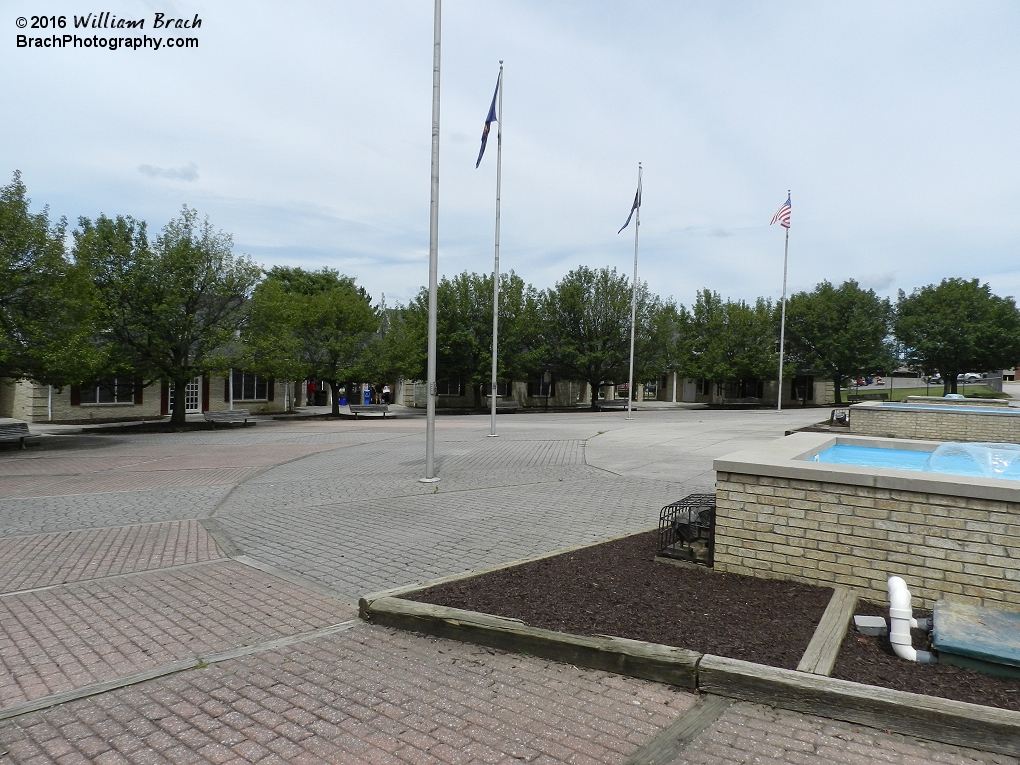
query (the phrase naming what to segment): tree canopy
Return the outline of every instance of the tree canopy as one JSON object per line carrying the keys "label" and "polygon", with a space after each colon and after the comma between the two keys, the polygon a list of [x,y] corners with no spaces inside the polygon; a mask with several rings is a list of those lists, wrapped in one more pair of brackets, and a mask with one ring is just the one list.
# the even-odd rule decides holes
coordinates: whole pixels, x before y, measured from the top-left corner
{"label": "tree canopy", "polygon": [[752,305],[742,301],[723,300],[719,294],[706,289],[697,294],[691,318],[691,368],[695,376],[722,383],[735,383],[742,381],[775,379],[778,369],[778,357],[776,346],[778,339],[778,316],[770,301],[760,298]]}
{"label": "tree canopy", "polygon": [[892,320],[892,308],[888,299],[879,298],[873,290],[864,290],[852,279],[837,287],[824,280],[811,292],[799,292],[788,301],[786,327],[792,360],[804,368],[823,374],[834,382],[836,404],[841,403],[840,386],[846,378],[887,371],[893,366],[893,354],[889,338]]}
{"label": "tree canopy", "polygon": [[50,223],[48,208],[31,214],[27,191],[19,173],[15,172],[11,183],[0,188],[0,377],[31,379],[60,386],[85,380],[102,366],[103,357],[93,340],[95,309],[95,294],[87,275],[65,256],[66,220]]}
{"label": "tree canopy", "polygon": [[988,284],[982,284],[976,279],[946,278],[939,284],[917,288],[909,295],[900,290],[894,323],[896,336],[903,345],[907,363],[916,370],[926,374],[941,373],[946,393],[957,391],[957,375],[964,372],[988,370],[1014,366],[1020,361],[1020,314],[1012,297],[999,297],[993,294]]}
{"label": "tree canopy", "polygon": [[254,291],[250,323],[242,333],[248,366],[258,371],[294,379],[308,378],[327,381],[333,392],[333,414],[339,414],[340,385],[371,379],[376,371],[373,360],[379,345],[380,313],[372,306],[370,296],[349,277],[327,268],[312,272],[297,268],[275,267]]}
{"label": "tree canopy", "polygon": [[82,217],[74,234],[76,262],[87,269],[100,296],[100,336],[109,349],[112,369],[129,371],[144,383],[161,379],[174,383],[173,423],[183,423],[185,414],[184,394],[187,383],[197,375],[229,366],[229,350],[245,323],[248,300],[262,272],[248,257],[233,255],[231,235],[214,230],[208,219],[200,222],[196,211],[185,206],[180,215],[165,226],[153,246],[148,243],[145,224],[123,215],[112,219],[102,215],[94,221]]}

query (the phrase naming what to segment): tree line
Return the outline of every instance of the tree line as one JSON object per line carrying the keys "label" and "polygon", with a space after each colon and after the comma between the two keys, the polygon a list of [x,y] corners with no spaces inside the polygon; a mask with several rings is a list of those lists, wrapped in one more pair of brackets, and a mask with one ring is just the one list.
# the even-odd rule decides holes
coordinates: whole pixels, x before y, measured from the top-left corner
{"label": "tree line", "polygon": [[[322,379],[332,388],[335,413],[341,387],[368,380],[424,379],[426,366],[427,289],[403,306],[377,302],[351,277],[326,268],[315,271],[279,266],[264,270],[246,256],[234,254],[232,238],[187,206],[152,239],[145,223],[128,216],[80,218],[68,241],[66,220],[50,221],[48,208],[33,214],[19,173],[0,190],[0,376],[61,386],[121,378],[145,385],[161,379],[174,383],[173,421],[183,422],[185,385],[197,375],[225,373],[230,367],[289,380]],[[846,378],[893,369],[899,356],[919,373],[942,373],[947,392],[955,392],[957,373],[1013,365],[1020,359],[1020,315],[1012,298],[998,297],[977,280],[951,279],[900,294],[895,304],[850,280],[838,286],[826,282],[791,297],[787,307],[787,370],[806,370],[833,380],[837,394]],[[632,283],[615,269],[578,266],[547,290],[538,290],[513,272],[500,275],[498,380],[507,381],[549,376],[589,383],[594,396],[601,385],[628,379]],[[637,285],[635,312],[635,380],[653,380],[669,372],[722,384],[777,378],[780,308],[769,300],[724,300],[716,291],[701,290],[690,308],[654,294],[642,281]],[[491,376],[492,275],[465,273],[440,280],[438,292],[438,375],[441,382],[464,384],[480,406]]]}

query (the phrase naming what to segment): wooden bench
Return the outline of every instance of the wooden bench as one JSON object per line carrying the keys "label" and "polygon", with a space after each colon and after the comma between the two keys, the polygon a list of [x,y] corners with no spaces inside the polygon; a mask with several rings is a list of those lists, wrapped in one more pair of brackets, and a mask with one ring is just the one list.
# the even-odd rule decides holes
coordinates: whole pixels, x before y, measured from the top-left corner
{"label": "wooden bench", "polygon": [[627,399],[598,399],[595,403],[596,410],[610,410],[627,409]]}
{"label": "wooden bench", "polygon": [[248,409],[234,409],[232,410],[220,410],[203,412],[203,416],[206,421],[212,424],[214,428],[220,423],[227,424],[239,423],[246,427],[249,420],[254,421],[250,412]]}
{"label": "wooden bench", "polygon": [[356,419],[361,414],[381,414],[384,419],[389,411],[389,404],[350,404],[349,409]]}
{"label": "wooden bench", "polygon": [[19,443],[19,448],[24,449],[29,444],[37,444],[41,442],[41,437],[30,433],[27,423],[23,421],[9,418],[0,418],[0,443]]}
{"label": "wooden bench", "polygon": [[886,392],[867,392],[865,393],[851,393],[846,396],[849,403],[874,400],[877,401],[889,401],[889,394]]}
{"label": "wooden bench", "polygon": [[[519,409],[519,405],[517,401],[513,400],[507,401],[496,401],[496,409],[497,413],[502,412],[509,412],[516,413]],[[491,403],[490,406],[486,408],[487,411],[491,411]]]}

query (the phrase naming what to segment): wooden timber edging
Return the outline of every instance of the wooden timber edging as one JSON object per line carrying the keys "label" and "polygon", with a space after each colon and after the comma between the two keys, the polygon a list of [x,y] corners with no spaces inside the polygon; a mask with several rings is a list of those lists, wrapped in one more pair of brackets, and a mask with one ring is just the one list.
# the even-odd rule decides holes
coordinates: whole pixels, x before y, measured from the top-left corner
{"label": "wooden timber edging", "polygon": [[[403,629],[668,684],[713,695],[765,704],[955,745],[1020,757],[1020,712],[850,682],[808,672],[776,668],[652,643],[607,636],[580,636],[532,627],[516,619],[400,599],[384,592],[359,599],[360,618],[375,624]],[[845,597],[831,611],[845,613]],[[817,672],[827,660],[823,658],[813,664]],[[400,588],[406,595],[412,588]]]}

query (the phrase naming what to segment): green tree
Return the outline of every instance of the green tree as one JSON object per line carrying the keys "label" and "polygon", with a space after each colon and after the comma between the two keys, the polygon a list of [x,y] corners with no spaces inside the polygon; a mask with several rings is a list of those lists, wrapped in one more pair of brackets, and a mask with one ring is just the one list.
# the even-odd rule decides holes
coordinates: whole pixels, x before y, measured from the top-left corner
{"label": "green tree", "polygon": [[[441,278],[437,288],[437,378],[440,382],[453,383],[461,382],[471,390],[476,406],[481,407],[483,386],[491,381],[492,349],[492,276],[465,272],[452,278]],[[499,340],[496,377],[501,380],[521,379],[535,370],[540,354],[538,328],[538,293],[512,271],[500,275]],[[423,289],[405,311],[409,335],[417,340],[411,375],[423,380],[426,376],[427,289]]]}
{"label": "green tree", "polygon": [[938,285],[930,285],[916,289],[909,295],[899,292],[894,323],[896,337],[903,344],[907,363],[914,369],[925,374],[941,373],[944,383],[944,393],[957,392],[957,375],[964,372],[999,369],[1016,365],[1020,358],[1020,314],[1012,297],[999,297],[993,294],[988,284],[982,284],[976,279],[946,278]]}
{"label": "green tree", "polygon": [[185,422],[185,385],[197,375],[229,366],[229,351],[246,320],[248,301],[263,272],[248,257],[233,255],[231,235],[214,230],[208,219],[200,222],[196,211],[185,206],[179,217],[169,222],[151,247],[147,239],[145,224],[129,217],[81,219],[75,233],[75,261],[88,270],[100,295],[102,335],[118,371],[129,370],[145,384],[160,379],[174,383],[173,422],[176,426]]}
{"label": "green tree", "polygon": [[644,332],[636,340],[636,378],[644,380],[655,379],[670,372],[675,372],[680,376],[690,376],[692,372],[692,316],[685,306],[676,304],[672,299],[664,300],[651,299],[648,309],[648,322]]}
{"label": "green tree", "polygon": [[356,284],[354,279],[327,268],[312,273],[299,268],[275,267],[255,290],[250,323],[242,333],[246,351],[246,365],[257,371],[293,379],[312,378],[326,381],[332,390],[333,414],[339,415],[340,386],[371,379],[377,370],[376,360],[380,344],[380,312],[373,308],[369,294]]}
{"label": "green tree", "polygon": [[696,377],[702,377],[718,383],[736,383],[742,381],[761,381],[776,378],[778,366],[778,316],[770,301],[760,298],[752,305],[742,301],[723,300],[719,294],[706,289],[697,295],[691,318],[692,350],[691,367]]}
{"label": "green tree", "polygon": [[841,387],[846,378],[887,371],[895,364],[889,337],[892,319],[892,308],[889,300],[881,298],[872,290],[864,290],[852,279],[837,287],[824,280],[811,292],[800,292],[790,298],[787,308],[786,331],[791,350],[791,361],[826,375],[834,384],[836,405],[841,403]]}
{"label": "green tree", "polygon": [[59,386],[83,381],[95,373],[102,363],[102,354],[93,340],[95,312],[95,294],[87,275],[65,256],[66,220],[51,224],[47,208],[33,215],[20,174],[15,172],[11,183],[0,188],[0,377],[30,379]]}
{"label": "green tree", "polygon": [[[627,378],[630,352],[631,286],[627,277],[607,268],[596,270],[581,266],[569,273],[551,289],[544,292],[542,304],[542,331],[545,338],[545,352],[552,371],[559,377],[587,382],[591,388],[593,410],[601,384]],[[637,291],[636,338],[646,339],[654,299],[649,293],[646,284],[640,282]]]}

